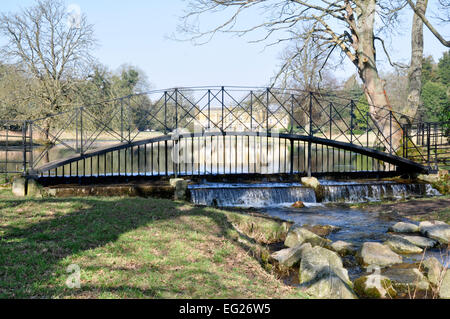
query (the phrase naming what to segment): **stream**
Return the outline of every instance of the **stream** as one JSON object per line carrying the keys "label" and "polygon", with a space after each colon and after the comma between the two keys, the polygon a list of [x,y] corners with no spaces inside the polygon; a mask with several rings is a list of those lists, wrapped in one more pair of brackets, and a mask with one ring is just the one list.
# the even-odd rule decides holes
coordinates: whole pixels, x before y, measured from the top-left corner
{"label": "stream", "polygon": [[[423,197],[439,196],[440,194],[428,184],[413,183],[409,184],[398,183],[389,181],[339,181],[321,180],[321,185],[324,185],[324,198],[322,203],[317,203],[314,191],[297,183],[224,184],[220,183],[208,183],[190,186],[191,197],[194,204],[223,207],[238,207],[251,208],[268,215],[292,222],[298,225],[330,225],[340,227],[339,231],[330,234],[327,238],[334,242],[340,240],[352,243],[358,248],[365,242],[384,242],[389,236],[388,231],[389,227],[400,221],[419,223],[394,215],[381,212],[371,212],[358,208],[350,208],[349,204],[372,201],[395,200]],[[363,271],[352,256],[344,259],[351,279],[357,278]],[[449,255],[445,255],[438,249],[428,249],[425,257],[434,256],[446,266],[450,261]],[[402,255],[404,263],[414,263],[422,261],[423,254]],[[306,207],[300,209],[290,207],[293,203],[300,200],[304,202]]]}

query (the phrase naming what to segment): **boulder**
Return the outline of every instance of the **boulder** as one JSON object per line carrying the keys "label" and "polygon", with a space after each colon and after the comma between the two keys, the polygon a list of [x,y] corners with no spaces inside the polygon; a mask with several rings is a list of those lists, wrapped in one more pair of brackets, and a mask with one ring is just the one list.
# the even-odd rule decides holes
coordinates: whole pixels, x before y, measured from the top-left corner
{"label": "boulder", "polygon": [[411,223],[399,222],[389,228],[391,231],[399,233],[414,233],[419,232],[419,227],[416,225]]}
{"label": "boulder", "polygon": [[291,248],[285,249],[275,252],[271,255],[272,258],[279,262],[279,263],[288,267],[292,267],[293,266],[299,262],[305,249],[307,249],[312,248],[311,244],[307,243],[300,245]]}
{"label": "boulder", "polygon": [[317,178],[313,177],[303,177],[301,180],[302,184],[306,187],[314,189],[317,202],[322,202],[324,197],[324,188],[320,183]]}
{"label": "boulder", "polygon": [[414,293],[414,291],[419,290],[428,290],[430,287],[428,280],[425,277],[417,268],[394,268],[383,269],[381,274],[386,277],[390,279],[395,290],[398,292]]}
{"label": "boulder", "polygon": [[390,266],[396,264],[402,263],[402,257],[398,255],[394,252],[387,246],[374,242],[365,242],[358,253],[357,257],[360,263],[365,267],[369,266],[374,265],[381,267],[385,267]]}
{"label": "boulder", "polygon": [[421,266],[429,281],[431,283],[436,286],[438,286],[441,280],[441,276],[443,269],[443,267],[439,261],[434,257],[430,257],[423,261],[422,265]]}
{"label": "boulder", "polygon": [[294,208],[304,208],[305,206],[305,205],[302,201],[298,201],[296,202],[291,206]]}
{"label": "boulder", "polygon": [[446,272],[444,276],[441,284],[439,293],[439,297],[443,299],[450,299],[450,273],[447,269]]}
{"label": "boulder", "polygon": [[301,179],[301,183],[306,187],[316,189],[321,186],[320,183],[317,178],[313,177],[304,177],[302,178]]}
{"label": "boulder", "polygon": [[437,243],[435,240],[420,236],[413,236],[405,235],[401,235],[400,237],[414,245],[419,247],[422,248],[431,248],[435,247]]}
{"label": "boulder", "polygon": [[294,226],[290,228],[288,233],[284,245],[291,248],[304,243],[309,243],[313,246],[318,246],[327,247],[331,244],[330,240],[323,238],[304,228]]}
{"label": "boulder", "polygon": [[449,171],[447,170],[439,170],[438,175],[439,178],[442,179],[447,178],[445,177],[449,176]]}
{"label": "boulder", "polygon": [[331,244],[331,249],[336,252],[340,255],[343,256],[350,255],[354,255],[356,254],[356,250],[353,244],[343,241],[337,241]]}
{"label": "boulder", "polygon": [[16,196],[21,197],[25,197],[26,195],[26,186],[27,182],[25,178],[21,177],[15,177],[13,180],[12,189],[12,193]]}
{"label": "boulder", "polygon": [[328,225],[303,225],[302,227],[306,229],[319,236],[321,236],[325,237],[331,234],[332,233],[339,231],[341,228],[336,226]]}
{"label": "boulder", "polygon": [[43,196],[43,188],[37,181],[33,179],[29,179],[28,181],[27,190],[27,196],[29,196],[37,198],[42,198]]}
{"label": "boulder", "polygon": [[395,236],[387,240],[384,244],[389,247],[393,251],[396,253],[403,254],[418,254],[424,251],[423,250],[423,249],[402,238],[402,237]]}
{"label": "boulder", "polygon": [[169,184],[170,182],[170,186],[174,188],[174,199],[177,200],[184,200],[187,198],[188,190],[188,181],[181,178],[173,178],[175,179],[170,179]]}
{"label": "boulder", "polygon": [[341,258],[334,252],[325,248],[319,247],[313,247],[304,250],[300,264],[299,273],[299,277],[300,287],[308,294],[316,298],[341,299],[353,299],[357,297],[352,290],[352,284],[348,276],[348,272],[343,266]]}
{"label": "boulder", "polygon": [[370,274],[372,275],[363,276],[359,278],[354,281],[354,289],[358,296],[363,298],[380,299],[391,299],[396,297],[397,293],[395,289],[393,288],[391,280],[388,277],[377,274]]}
{"label": "boulder", "polygon": [[432,239],[436,239],[439,243],[444,244],[449,244],[450,242],[450,225],[444,222],[436,221],[425,221],[420,223],[419,228],[420,232],[424,235]]}
{"label": "boulder", "polygon": [[352,288],[349,284],[342,280],[343,279],[333,271],[331,269],[327,268],[320,273],[312,282],[307,285],[303,284],[300,287],[304,292],[313,298],[322,299],[358,299]]}

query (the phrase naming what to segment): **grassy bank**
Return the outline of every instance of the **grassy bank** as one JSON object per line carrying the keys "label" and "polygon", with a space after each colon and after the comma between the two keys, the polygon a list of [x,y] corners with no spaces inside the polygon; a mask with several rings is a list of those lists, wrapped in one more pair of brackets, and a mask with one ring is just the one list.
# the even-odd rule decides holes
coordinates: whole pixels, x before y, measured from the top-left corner
{"label": "grassy bank", "polygon": [[[271,242],[284,231],[284,226],[270,220],[209,208],[198,208],[185,203],[166,200],[135,198],[110,198],[20,199],[12,197],[9,190],[0,190],[0,298],[297,298],[302,296],[296,289],[286,286],[272,274],[265,270],[258,250],[265,250],[258,242]],[[81,289],[69,289],[65,284],[69,274],[65,271],[70,264],[78,264],[81,270]]]}

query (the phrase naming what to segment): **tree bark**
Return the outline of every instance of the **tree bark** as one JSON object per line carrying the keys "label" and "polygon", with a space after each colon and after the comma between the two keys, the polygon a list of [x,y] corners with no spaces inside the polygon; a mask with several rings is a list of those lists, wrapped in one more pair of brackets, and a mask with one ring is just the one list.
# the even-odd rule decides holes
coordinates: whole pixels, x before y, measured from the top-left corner
{"label": "tree bark", "polygon": [[376,0],[367,0],[365,1],[356,1],[357,5],[355,10],[359,20],[355,24],[355,29],[356,39],[353,40],[353,46],[356,52],[357,60],[354,62],[358,69],[359,75],[364,85],[364,92],[369,103],[369,112],[374,124],[382,134],[380,138],[387,152],[396,153],[400,147],[403,133],[401,128],[391,115],[392,109],[387,96],[384,86],[384,82],[380,77],[376,65],[376,54],[374,40],[374,27],[376,7]]}
{"label": "tree bark", "polygon": [[[413,18],[411,40],[412,49],[410,69],[409,68],[407,108],[406,112],[409,116],[421,118],[423,117],[423,106],[421,98],[422,80],[422,75],[423,53],[424,48],[423,35],[423,20],[416,14],[414,14]],[[418,11],[425,15],[427,7],[428,0],[417,0],[416,7]]]}

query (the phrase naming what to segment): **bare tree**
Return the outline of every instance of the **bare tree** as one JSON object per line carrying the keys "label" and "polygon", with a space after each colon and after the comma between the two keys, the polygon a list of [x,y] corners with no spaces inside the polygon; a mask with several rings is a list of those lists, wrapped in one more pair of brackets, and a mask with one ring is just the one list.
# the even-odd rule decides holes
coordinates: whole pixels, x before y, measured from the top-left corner
{"label": "bare tree", "polygon": [[[450,41],[444,39],[444,38],[436,29],[425,16],[425,12],[422,12],[420,6],[414,4],[412,0],[406,0],[409,5],[414,11],[416,15],[420,18],[427,27],[433,34],[444,46],[449,47],[450,47]],[[445,0],[441,0],[440,3],[441,7],[446,11],[445,14],[446,17],[441,19],[444,21],[448,21],[449,11],[449,1]]]}
{"label": "bare tree", "polygon": [[303,41],[294,41],[282,52],[281,59],[282,64],[279,71],[274,78],[274,84],[278,85],[284,88],[307,90],[316,90],[322,88],[329,88],[335,85],[336,81],[331,74],[332,65],[327,61],[320,48],[320,44],[315,42],[310,39]]}
{"label": "bare tree", "polygon": [[[90,53],[95,44],[93,26],[88,23],[85,15],[68,11],[63,1],[59,0],[38,0],[34,5],[18,13],[0,14],[0,34],[4,36],[7,42],[1,49],[1,56],[7,61],[22,67],[38,84],[35,96],[40,99],[41,110],[39,110],[40,116],[45,116],[60,110],[64,104],[66,97],[76,82],[75,80],[87,74],[86,69],[90,64],[92,57]],[[47,122],[45,130],[47,140],[51,123]]]}
{"label": "bare tree", "polygon": [[[254,41],[264,41],[276,38],[271,44],[277,44],[285,41],[300,40],[307,44],[309,40],[319,43],[319,47],[323,55],[327,57],[336,50],[349,59],[357,69],[364,86],[364,91],[370,106],[370,114],[374,122],[385,135],[389,136],[389,112],[391,108],[384,87],[384,83],[378,73],[376,59],[375,41],[379,40],[385,49],[384,42],[377,34],[375,23],[376,15],[384,23],[381,29],[394,26],[397,20],[398,11],[404,7],[401,1],[365,0],[320,0],[314,1],[292,0],[191,0],[187,14],[183,19],[181,30],[192,35],[192,40],[208,40],[219,32],[233,32],[241,36],[253,32],[262,32],[263,36]],[[199,26],[200,19],[205,13],[219,13],[228,14],[228,18],[213,28],[203,32]],[[254,25],[246,26],[246,20],[241,29],[238,18],[244,16],[248,10],[260,10],[265,14],[263,22]],[[394,146],[400,146],[402,131],[396,126],[393,131],[395,133],[392,139]],[[294,32],[298,25],[310,25],[302,34]],[[298,48],[299,52],[305,48]]]}
{"label": "bare tree", "polygon": [[[417,111],[422,109],[421,104],[422,75],[423,57],[424,46],[423,31],[423,24],[422,20],[418,14],[414,14],[412,23],[411,44],[412,51],[411,54],[411,61],[409,71],[409,81],[407,102],[408,106],[406,110],[409,116],[413,117],[416,116]],[[427,10],[428,0],[417,0],[415,5],[417,12],[424,16]]]}

